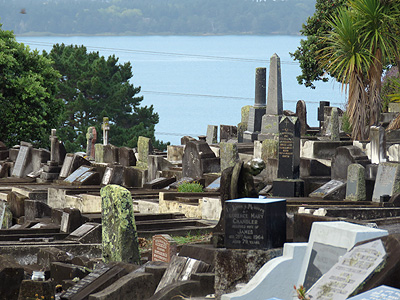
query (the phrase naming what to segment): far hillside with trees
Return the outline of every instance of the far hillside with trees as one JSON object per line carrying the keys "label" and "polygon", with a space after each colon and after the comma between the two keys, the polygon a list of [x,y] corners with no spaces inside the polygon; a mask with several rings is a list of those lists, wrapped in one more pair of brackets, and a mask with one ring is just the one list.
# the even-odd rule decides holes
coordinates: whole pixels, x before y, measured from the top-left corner
{"label": "far hillside with trees", "polygon": [[0,0],[1,6],[0,17],[5,29],[13,30],[15,34],[85,34],[89,35],[102,34],[137,34],[141,35],[158,34],[190,35],[205,34],[253,34],[257,35],[274,34],[298,34],[302,23],[315,11],[315,0],[266,0],[260,1],[238,0],[167,0],[163,1],[153,0],[90,0],[49,0],[45,1],[25,0]]}

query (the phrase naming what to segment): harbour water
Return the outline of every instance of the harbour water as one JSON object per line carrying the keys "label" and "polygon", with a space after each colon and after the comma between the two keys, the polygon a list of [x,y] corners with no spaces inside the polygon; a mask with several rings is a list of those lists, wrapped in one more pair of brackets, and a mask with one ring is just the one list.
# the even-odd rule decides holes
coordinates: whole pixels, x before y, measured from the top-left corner
{"label": "harbour water", "polygon": [[65,36],[61,37],[45,36],[41,37],[17,37],[18,41],[27,44],[33,49],[50,51],[54,43],[85,45],[89,51],[97,51],[104,56],[115,55],[122,62],[131,62],[134,75],[131,82],[136,86],[141,86],[142,105],[153,105],[161,120],[156,127],[156,138],[174,144],[180,144],[180,137],[184,135],[198,136],[206,134],[207,125],[235,125],[240,122],[241,106],[254,105],[255,68],[260,67],[267,67],[267,74],[269,69],[269,59],[275,52],[281,57],[281,63],[284,109],[295,111],[296,102],[301,99],[306,101],[309,126],[317,126],[317,109],[319,101],[324,100],[330,101],[332,105],[345,108],[346,97],[341,91],[341,86],[333,81],[326,83],[318,83],[315,91],[298,84],[296,78],[300,73],[299,64],[290,57],[289,52],[294,52],[299,44],[301,37],[297,36]]}

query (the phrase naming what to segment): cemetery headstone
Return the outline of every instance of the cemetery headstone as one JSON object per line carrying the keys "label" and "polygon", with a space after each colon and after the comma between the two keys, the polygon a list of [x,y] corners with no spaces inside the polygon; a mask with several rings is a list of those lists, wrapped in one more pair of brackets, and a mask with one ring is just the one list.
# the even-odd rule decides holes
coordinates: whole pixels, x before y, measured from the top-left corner
{"label": "cemetery headstone", "polygon": [[53,162],[57,162],[58,164],[58,161],[56,161],[56,146],[57,148],[58,139],[56,135],[56,129],[52,129],[51,132],[51,134],[49,138],[51,143],[51,145],[50,160]]}
{"label": "cemetery headstone", "polygon": [[119,147],[119,163],[123,166],[125,167],[130,166],[135,166],[136,164],[136,158],[132,148],[124,147]]}
{"label": "cemetery headstone", "polygon": [[299,120],[300,126],[300,134],[301,136],[305,136],[307,132],[308,127],[307,122],[307,115],[306,104],[304,100],[299,100],[296,105],[296,115]]}
{"label": "cemetery headstone", "polygon": [[29,144],[24,142],[21,142],[21,146],[17,156],[11,176],[20,178],[25,176],[30,173],[33,169],[32,164],[32,145]]}
{"label": "cemetery headstone", "polygon": [[148,137],[139,136],[138,143],[138,157],[137,166],[141,168],[147,169],[148,165],[148,157],[153,151],[151,141]]}
{"label": "cemetery headstone", "polygon": [[109,122],[109,118],[107,117],[103,117],[102,129],[103,131],[103,145],[107,145],[108,143],[108,135],[110,128]]}
{"label": "cemetery headstone", "polygon": [[229,200],[225,202],[225,244],[226,248],[235,249],[268,249],[282,247],[286,239],[286,200],[282,199],[265,199],[243,198],[241,199]]}
{"label": "cemetery headstone", "polygon": [[220,171],[220,159],[216,157],[214,153],[206,142],[202,141],[191,141],[187,143],[184,152],[182,160],[182,177],[190,177],[196,179],[200,179],[204,173],[216,173]]}
{"label": "cemetery headstone", "polygon": [[101,183],[103,185],[114,184],[121,185],[123,180],[123,174],[124,170],[123,166],[114,165],[113,167],[107,167],[104,173]]}
{"label": "cemetery headstone", "polygon": [[97,132],[95,127],[93,126],[92,126],[88,128],[86,136],[87,141],[86,154],[89,158],[89,159],[93,160],[95,157],[95,146],[97,139]]}
{"label": "cemetery headstone", "polygon": [[323,126],[324,118],[324,108],[330,106],[330,102],[328,101],[320,101],[320,105],[319,105],[317,114],[318,116],[317,118],[319,122],[319,125],[320,131]]}
{"label": "cemetery headstone", "polygon": [[87,166],[80,166],[79,168],[72,173],[66,178],[65,177],[64,182],[68,183],[72,183],[85,173],[90,171],[94,169],[94,168]]}
{"label": "cemetery headstone", "polygon": [[278,178],[273,183],[274,187],[273,192],[273,196],[286,197],[298,197],[303,196],[304,190],[304,182],[299,179],[300,173],[300,128],[298,118],[294,117],[282,116],[279,126],[278,162]]}
{"label": "cemetery headstone", "polygon": [[333,179],[328,182],[309,194],[309,197],[314,198],[321,198],[325,200],[341,200],[345,197],[346,193],[346,182],[345,182],[338,180]]}
{"label": "cemetery headstone", "polygon": [[282,115],[283,111],[282,83],[281,76],[281,69],[280,58],[275,52],[270,59],[270,69],[269,73],[268,92],[266,112],[267,115]]}
{"label": "cemetery headstone", "polygon": [[220,142],[227,142],[228,140],[237,138],[237,128],[236,126],[228,125],[220,125]]}
{"label": "cemetery headstone", "polygon": [[343,182],[347,180],[347,169],[350,164],[357,163],[365,167],[371,162],[362,150],[356,146],[342,146],[335,149],[335,154],[332,158],[331,169],[331,179],[343,181]]}
{"label": "cemetery headstone", "polygon": [[254,106],[250,107],[247,127],[247,131],[244,132],[244,141],[252,141],[256,140],[258,135],[261,131],[262,117],[266,111],[266,68],[256,68],[255,87],[255,102]]}
{"label": "cemetery headstone", "polygon": [[381,285],[366,292],[359,294],[356,296],[347,299],[350,300],[400,300],[400,290],[389,286]]}
{"label": "cemetery headstone", "polygon": [[159,234],[161,235],[157,235],[153,236],[152,241],[152,261],[155,261],[170,262],[172,257],[176,255],[177,253],[177,243],[170,235],[166,234]]}
{"label": "cemetery headstone", "polygon": [[386,162],[386,146],[385,129],[381,126],[371,126],[370,129],[370,140],[371,144],[370,148],[371,152],[371,163],[374,164],[378,164],[382,162]]}
{"label": "cemetery headstone", "polygon": [[214,125],[208,125],[207,128],[207,135],[206,142],[209,144],[216,144],[218,142],[217,138],[218,130],[218,126]]}
{"label": "cemetery headstone", "polygon": [[283,113],[282,81],[281,80],[281,67],[280,60],[279,56],[275,53],[270,59],[270,66],[268,87],[268,91],[266,111],[265,115],[262,118],[261,134],[257,138],[262,141],[266,139],[277,139],[279,135],[279,129],[280,119]]}
{"label": "cemetery headstone", "polygon": [[81,166],[90,166],[90,162],[81,156],[77,154],[67,154],[60,172],[59,178],[61,179],[65,179],[66,178]]}
{"label": "cemetery headstone", "polygon": [[120,261],[139,264],[140,260],[140,256],[137,232],[136,229],[134,213],[131,193],[126,189],[117,185],[109,185],[102,188],[100,192],[102,199],[102,239],[103,259],[106,263],[112,261]]}
{"label": "cemetery headstone", "polygon": [[386,252],[384,247],[382,241],[379,239],[374,241],[354,247],[354,248],[342,256],[336,264],[312,286],[308,293],[313,299],[326,299],[339,300],[346,299],[383,263]]}
{"label": "cemetery headstone", "polygon": [[298,119],[296,118],[283,116],[281,120],[279,127],[279,142],[278,149],[279,157],[278,178],[296,179],[299,178],[300,150],[300,136]]}
{"label": "cemetery headstone", "polygon": [[380,202],[380,196],[387,195],[391,196],[400,192],[400,163],[383,162],[379,164],[375,183],[374,188],[372,199],[373,202]]}
{"label": "cemetery headstone", "polygon": [[239,159],[238,149],[237,144],[233,143],[220,142],[220,155],[221,171],[222,171],[227,168],[230,167],[234,166]]}
{"label": "cemetery headstone", "polygon": [[176,181],[176,179],[175,177],[171,178],[160,177],[154,179],[149,182],[145,183],[143,186],[144,189],[160,189],[164,188],[168,186]]}
{"label": "cemetery headstone", "polygon": [[332,109],[330,123],[330,139],[333,141],[340,141],[340,128],[338,108],[334,107]]}
{"label": "cemetery headstone", "polygon": [[170,161],[174,162],[177,161],[182,161],[183,154],[184,150],[184,146],[180,145],[168,145],[167,148],[167,160]]}
{"label": "cemetery headstone", "polygon": [[109,266],[102,266],[104,267],[97,268],[82,279],[80,280],[73,286],[61,294],[60,299],[63,300],[73,300],[88,299],[89,295],[101,290],[105,288],[113,283],[121,277],[127,274],[126,270],[119,266],[107,267]]}
{"label": "cemetery headstone", "polygon": [[348,166],[348,173],[346,189],[346,200],[353,201],[366,201],[366,192],[365,173],[365,169],[362,165],[358,164],[352,164]]}

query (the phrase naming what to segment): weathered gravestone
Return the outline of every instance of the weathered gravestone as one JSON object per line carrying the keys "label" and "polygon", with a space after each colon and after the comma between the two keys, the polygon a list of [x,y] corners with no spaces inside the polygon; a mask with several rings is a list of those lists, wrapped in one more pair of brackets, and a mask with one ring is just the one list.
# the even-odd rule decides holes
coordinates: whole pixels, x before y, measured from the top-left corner
{"label": "weathered gravestone", "polygon": [[309,126],[307,124],[307,115],[306,104],[304,100],[299,100],[296,105],[296,115],[299,120],[300,126],[300,134],[301,136],[305,136],[307,132],[307,130]]}
{"label": "weathered gravestone", "polygon": [[190,141],[186,143],[186,145],[182,160],[182,177],[190,177],[196,179],[202,178],[204,173],[215,173],[220,172],[220,159],[216,157],[214,153],[206,142],[202,141]]}
{"label": "weathered gravestone", "polygon": [[64,180],[65,183],[71,183],[71,184],[77,180],[83,175],[88,172],[92,170],[94,170],[94,168],[89,166],[80,166],[79,168],[72,173],[66,178]]}
{"label": "weathered gravestone", "polygon": [[320,132],[323,127],[324,127],[324,108],[330,106],[330,102],[328,101],[320,101],[320,104],[318,108],[317,114],[317,118],[319,122],[319,123]]}
{"label": "weathered gravestone", "polygon": [[233,167],[239,159],[238,148],[236,143],[231,143],[221,142],[220,145],[220,156],[221,172],[225,169],[229,167]]}
{"label": "weathered gravestone", "polygon": [[116,165],[112,167],[106,167],[101,183],[102,185],[106,185],[113,184],[121,185],[123,180],[123,174],[124,170],[123,166],[120,166]]}
{"label": "weathered gravestone", "polygon": [[88,128],[86,136],[87,141],[86,154],[90,160],[94,160],[95,156],[95,146],[97,139],[97,132],[94,126],[92,126]]}
{"label": "weathered gravestone", "polygon": [[160,178],[156,178],[150,181],[145,183],[143,186],[144,189],[162,189],[166,187],[175,182],[176,182],[176,178],[175,177],[171,178],[159,177]]}
{"label": "weathered gravestone", "polygon": [[[55,286],[56,286],[55,282],[51,280],[46,281],[26,280],[22,280],[20,288],[18,298],[18,300],[44,299],[55,299]],[[35,295],[40,295],[40,299],[38,296]],[[6,299],[11,299],[10,297]]]}
{"label": "weathered gravestone", "polygon": [[379,239],[362,245],[356,246],[351,250],[342,256],[336,264],[312,286],[308,293],[313,299],[329,300],[327,299],[337,300],[347,299],[379,266],[383,263],[386,253],[385,249],[381,240]]}
{"label": "weathered gravestone", "polygon": [[61,294],[60,299],[63,300],[75,300],[88,299],[89,295],[102,290],[116,281],[123,276],[127,274],[127,271],[123,268],[119,266],[115,266],[111,267],[107,266],[102,266],[104,267],[97,268],[92,272],[79,281],[73,286],[66,291]]}
{"label": "weathered gravestone", "polygon": [[366,201],[366,194],[365,173],[365,169],[362,165],[358,164],[352,164],[348,166],[348,173],[346,189],[346,200],[353,201]]}
{"label": "weathered gravestone", "polygon": [[12,172],[11,176],[16,177],[20,177],[18,178],[24,177],[28,174],[33,171],[32,158],[32,145],[28,143],[24,142],[21,142],[21,144]]}
{"label": "weathered gravestone", "polygon": [[136,165],[140,168],[147,169],[148,165],[148,157],[153,151],[151,141],[152,140],[146,137],[140,136],[139,135],[137,150],[138,148],[138,160]]}
{"label": "weathered gravestone", "polygon": [[321,198],[325,200],[343,200],[345,196],[346,188],[346,182],[341,181],[333,179],[323,185],[316,190],[309,194],[309,197],[314,198]]}
{"label": "weathered gravestone", "polygon": [[266,68],[256,68],[255,89],[255,105],[249,108],[249,112],[247,128],[243,135],[243,140],[249,142],[256,140],[258,135],[261,131],[262,118],[266,111]]}
{"label": "weathered gravestone", "polygon": [[177,255],[177,243],[170,235],[166,234],[159,234],[161,235],[157,235],[153,236],[152,241],[152,261],[155,261],[170,262],[173,256]]}
{"label": "weathered gravestone", "polygon": [[60,179],[64,179],[66,178],[81,166],[90,166],[90,162],[81,156],[77,154],[67,154],[65,157],[63,165],[61,169],[59,177]]}
{"label": "weathered gravestone", "polygon": [[385,129],[381,126],[371,126],[370,129],[370,139],[371,163],[374,164],[378,164],[382,162],[386,162],[386,144]]}
{"label": "weathered gravestone", "polygon": [[136,158],[132,148],[124,147],[119,147],[119,164],[120,164],[125,167],[131,166],[135,166],[136,164]]}
{"label": "weathered gravestone", "polygon": [[380,286],[372,289],[368,291],[353,297],[347,299],[350,300],[400,300],[400,289],[395,288],[388,286],[382,285]]}
{"label": "weathered gravestone", "polygon": [[339,114],[338,109],[339,108],[333,107],[331,112],[330,125],[330,139],[333,141],[340,141],[340,131]]}
{"label": "weathered gravestone", "polygon": [[380,197],[384,195],[388,195],[391,196],[400,192],[400,163],[383,162],[379,164],[372,199],[373,202],[381,202]]}
{"label": "weathered gravestone", "polygon": [[225,202],[225,247],[233,249],[268,249],[282,247],[286,240],[286,200],[282,199],[265,199],[243,198],[241,199],[229,200]]}
{"label": "weathered gravestone", "polygon": [[278,179],[274,180],[273,185],[273,195],[283,197],[298,197],[303,196],[304,190],[304,182],[299,179],[300,173],[300,128],[298,118],[283,116],[279,124],[279,134],[278,157]]}
{"label": "weathered gravestone", "polygon": [[110,129],[109,118],[107,117],[103,117],[102,129],[103,131],[103,145],[107,145],[108,143],[108,134]]}
{"label": "weathered gravestone", "polygon": [[266,113],[262,118],[261,135],[259,135],[259,140],[271,139],[275,139],[279,134],[279,130],[280,118],[283,113],[282,81],[281,80],[281,66],[279,57],[275,52],[270,59],[270,65],[268,87],[267,103],[266,108]]}
{"label": "weathered gravestone", "polygon": [[218,131],[218,126],[214,125],[208,125],[207,128],[206,142],[209,144],[216,144],[218,141],[217,137]]}
{"label": "weathered gravestone", "polygon": [[347,181],[347,169],[350,164],[358,163],[364,167],[370,163],[367,155],[359,148],[355,146],[342,146],[336,148],[335,154],[332,159],[331,168],[331,179],[343,181]]}
{"label": "weathered gravestone", "polygon": [[228,125],[220,125],[220,142],[226,142],[229,140],[238,138],[237,137],[237,128],[236,126]]}
{"label": "weathered gravestone", "polygon": [[140,256],[138,240],[133,208],[131,193],[126,189],[120,186],[114,185],[109,185],[102,188],[100,192],[102,199],[102,233],[103,259],[105,262],[116,261],[120,261],[139,264],[140,260]]}

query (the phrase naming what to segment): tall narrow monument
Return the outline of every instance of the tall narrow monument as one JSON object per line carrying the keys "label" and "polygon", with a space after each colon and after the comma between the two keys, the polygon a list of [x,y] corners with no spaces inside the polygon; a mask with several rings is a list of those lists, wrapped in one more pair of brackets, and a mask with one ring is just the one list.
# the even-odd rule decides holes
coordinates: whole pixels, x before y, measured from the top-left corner
{"label": "tall narrow monument", "polygon": [[261,129],[261,133],[258,137],[258,140],[273,139],[278,139],[279,133],[279,124],[280,118],[283,113],[283,99],[282,92],[281,69],[280,60],[279,56],[275,52],[270,59],[270,66],[268,86],[268,92],[266,108],[266,114],[262,118]]}
{"label": "tall narrow monument", "polygon": [[256,68],[255,89],[255,102],[254,106],[250,107],[247,127],[247,131],[244,132],[243,137],[243,142],[251,142],[258,139],[256,138],[261,131],[261,124],[262,118],[266,111],[266,68]]}

